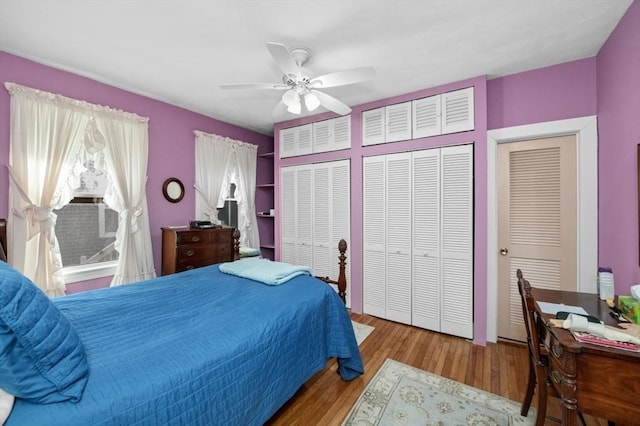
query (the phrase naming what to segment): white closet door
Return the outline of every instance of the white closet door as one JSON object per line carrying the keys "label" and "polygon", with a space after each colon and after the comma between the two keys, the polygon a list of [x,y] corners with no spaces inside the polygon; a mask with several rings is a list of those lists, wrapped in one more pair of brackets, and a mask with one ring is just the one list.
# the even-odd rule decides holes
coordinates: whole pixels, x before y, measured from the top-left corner
{"label": "white closet door", "polygon": [[[333,279],[337,279],[339,275],[338,243],[343,238],[347,243],[347,250],[346,255],[349,260],[350,234],[350,160],[342,160],[325,163],[329,170],[329,178],[330,206],[329,219],[330,225],[326,233],[330,235],[330,241],[328,247],[328,268],[327,275]],[[347,259],[345,274],[347,281],[346,307],[351,307],[351,284],[350,263]],[[334,287],[337,292],[337,286]]]}
{"label": "white closet door", "polygon": [[396,104],[385,107],[385,118],[386,124],[385,133],[386,131],[385,140],[387,142],[392,142],[411,139],[412,135],[412,126],[411,121],[412,107],[411,102],[403,102],[405,103]]}
{"label": "white closet door", "polygon": [[312,179],[312,167],[308,166],[300,166],[296,173],[296,227],[297,231],[296,236],[296,264],[300,265],[313,266],[313,248],[312,244],[313,240],[313,204]]}
{"label": "white closet door", "polygon": [[279,210],[281,223],[281,248],[280,261],[288,263],[296,264],[296,246],[297,242],[296,231],[296,172],[297,166],[281,167],[281,205]]}
{"label": "white closet door", "polygon": [[331,138],[331,120],[326,120],[322,121],[313,123],[313,152],[316,153],[321,152],[325,152],[330,150]]}
{"label": "white closet door", "polygon": [[412,324],[424,328],[440,332],[441,300],[440,267],[440,149],[430,149],[413,153],[412,160],[413,173],[412,178],[413,244],[412,287]]}
{"label": "white closet door", "polygon": [[419,138],[432,136],[441,134],[442,130],[441,123],[441,99],[440,95],[432,96],[412,101],[412,116],[413,138]]}
{"label": "white closet door", "polygon": [[473,87],[469,88],[448,92],[441,95],[442,99],[442,134],[466,131],[474,129],[474,102],[473,98],[474,94]]}
{"label": "white closet door", "polygon": [[296,155],[296,127],[293,128],[281,129],[279,133],[280,158],[284,158],[289,157]]}
{"label": "white closet door", "polygon": [[411,196],[411,153],[386,155],[386,199],[387,203],[386,226],[387,239],[386,244],[386,279],[387,283],[386,298],[386,318],[395,321],[411,325],[411,250],[412,232],[411,225],[412,221]]}
{"label": "white closet door", "polygon": [[441,233],[441,273],[442,289],[441,332],[467,338],[473,338],[473,188],[473,151],[471,145],[441,148],[441,178],[442,182]]}
{"label": "white closet door", "polygon": [[332,236],[330,232],[331,226],[331,204],[330,181],[330,168],[325,162],[313,165],[313,241],[313,260],[312,264],[314,275],[334,277],[330,273],[330,261],[331,255],[335,252],[331,246]]}
{"label": "white closet door", "polygon": [[386,242],[385,233],[386,226],[385,171],[385,156],[363,157],[363,264],[363,312],[386,319],[386,255],[385,246]]}
{"label": "white closet door", "polygon": [[351,117],[352,116],[348,115],[332,119],[332,127],[331,150],[335,150],[348,149],[351,147]]}
{"label": "white closet door", "polygon": [[297,133],[297,145],[295,155],[307,155],[313,153],[313,127],[312,123],[296,127]]}
{"label": "white closet door", "polygon": [[376,144],[380,144],[385,142],[385,107],[375,109],[362,112],[362,145],[364,146]]}

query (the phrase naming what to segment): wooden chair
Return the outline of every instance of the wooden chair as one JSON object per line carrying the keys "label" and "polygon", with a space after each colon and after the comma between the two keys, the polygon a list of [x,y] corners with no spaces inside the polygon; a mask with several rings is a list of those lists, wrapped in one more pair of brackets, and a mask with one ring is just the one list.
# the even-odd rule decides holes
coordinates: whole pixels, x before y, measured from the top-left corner
{"label": "wooden chair", "polygon": [[[527,341],[530,364],[529,375],[526,393],[521,408],[521,416],[527,416],[532,400],[534,392],[537,386],[537,407],[536,426],[543,426],[547,417],[547,396],[562,398],[551,383],[549,376],[549,354],[542,341],[541,329],[543,325],[535,306],[535,301],[531,293],[531,287],[529,282],[523,278],[522,270],[517,270],[518,287],[522,303],[523,317],[527,334]],[[586,425],[582,412],[578,414],[581,424]],[[561,419],[549,417],[550,420],[561,423]],[[614,426],[611,421],[608,426]]]}

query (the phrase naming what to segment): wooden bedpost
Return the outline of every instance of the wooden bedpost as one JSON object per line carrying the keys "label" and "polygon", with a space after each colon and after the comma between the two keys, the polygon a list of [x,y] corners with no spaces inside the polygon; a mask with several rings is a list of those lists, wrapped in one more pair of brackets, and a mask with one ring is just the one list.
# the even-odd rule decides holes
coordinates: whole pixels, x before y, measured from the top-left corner
{"label": "wooden bedpost", "polygon": [[329,277],[325,277],[315,276],[319,279],[325,282],[325,283],[337,285],[338,289],[338,294],[342,301],[346,304],[346,289],[347,285],[345,267],[346,269],[346,256],[347,244],[345,240],[341,239],[338,244],[338,249],[340,253],[339,258],[339,273],[338,280],[333,280]]}
{"label": "wooden bedpost", "polygon": [[346,285],[347,287],[346,278],[346,255],[347,245],[346,240],[342,239],[339,241],[338,248],[340,253],[339,258],[339,266],[338,289],[338,293],[343,302],[346,304]]}
{"label": "wooden bedpost", "polygon": [[234,261],[240,259],[240,232],[238,229],[234,229],[233,234],[233,245],[234,255],[233,259]]}

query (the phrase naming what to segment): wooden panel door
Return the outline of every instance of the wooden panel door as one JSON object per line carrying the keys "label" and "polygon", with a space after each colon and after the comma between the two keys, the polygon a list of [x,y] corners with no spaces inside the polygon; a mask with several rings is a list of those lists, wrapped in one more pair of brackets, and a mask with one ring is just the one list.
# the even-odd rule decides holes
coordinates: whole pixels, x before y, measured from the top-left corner
{"label": "wooden panel door", "polygon": [[577,251],[577,146],[575,135],[498,144],[499,220],[498,240],[501,253],[498,260],[499,294],[498,337],[524,341],[526,337],[522,315],[520,298],[517,287],[516,270],[520,268],[533,287],[576,291]]}
{"label": "wooden panel door", "polygon": [[385,156],[376,156],[363,158],[363,269],[362,273],[363,281],[363,312],[369,314],[386,319],[386,254],[385,250],[386,242],[386,197]]}

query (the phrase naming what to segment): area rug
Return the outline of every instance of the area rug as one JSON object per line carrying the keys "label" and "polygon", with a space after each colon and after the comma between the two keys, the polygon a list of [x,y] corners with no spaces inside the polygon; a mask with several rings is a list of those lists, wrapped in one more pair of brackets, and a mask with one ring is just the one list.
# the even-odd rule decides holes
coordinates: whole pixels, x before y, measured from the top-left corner
{"label": "area rug", "polygon": [[521,404],[449,379],[412,367],[387,358],[382,366],[363,392],[343,423],[343,426],[378,425],[440,425],[444,426],[455,425],[535,425],[535,409],[531,408],[527,418],[520,416]]}
{"label": "area rug", "polygon": [[359,346],[369,335],[375,328],[375,327],[364,324],[359,323],[352,320],[352,323],[357,341]]}

